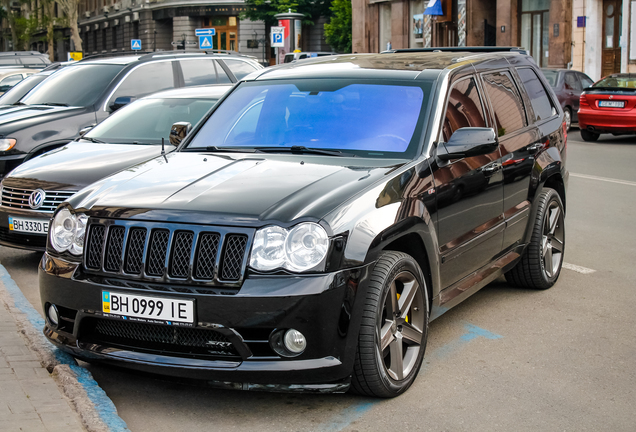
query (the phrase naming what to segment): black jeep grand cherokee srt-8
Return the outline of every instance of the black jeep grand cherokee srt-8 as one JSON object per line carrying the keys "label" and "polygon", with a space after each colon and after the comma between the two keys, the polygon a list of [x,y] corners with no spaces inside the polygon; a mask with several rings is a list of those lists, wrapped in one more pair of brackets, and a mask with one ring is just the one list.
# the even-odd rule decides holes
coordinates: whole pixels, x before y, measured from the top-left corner
{"label": "black jeep grand cherokee srt-8", "polygon": [[563,258],[565,194],[568,176],[565,166],[566,133],[560,106],[533,60],[522,53],[474,53],[461,52],[363,54],[334,56],[256,72],[238,84],[188,136],[177,151],[136,166],[91,185],[59,207],[51,225],[47,249],[40,266],[41,299],[47,320],[44,334],[60,348],[82,359],[177,376],[201,378],[234,388],[321,391],[353,391],[379,397],[398,396],[412,384],[423,360],[429,322],[504,273],[511,284],[538,289],[550,288],[558,278]]}

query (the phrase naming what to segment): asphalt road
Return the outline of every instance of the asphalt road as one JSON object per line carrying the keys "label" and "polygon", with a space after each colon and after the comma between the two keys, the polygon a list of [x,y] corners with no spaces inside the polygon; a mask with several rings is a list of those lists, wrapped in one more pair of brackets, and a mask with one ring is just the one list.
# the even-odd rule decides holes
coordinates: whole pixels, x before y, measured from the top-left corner
{"label": "asphalt road", "polygon": [[[182,382],[106,367],[85,365],[113,401],[132,432],[193,431],[376,431],[380,430],[485,431],[636,431],[636,295],[636,229],[633,222],[636,211],[636,138],[604,136],[596,143],[583,143],[576,129],[569,134],[567,163],[571,174],[567,202],[565,262],[583,268],[563,269],[559,282],[550,290],[538,292],[508,287],[502,278],[484,289],[431,324],[424,367],[412,388],[404,396],[391,400],[377,400],[347,395],[295,395],[215,390],[198,383]],[[0,260],[30,301],[40,311],[36,268],[39,254],[0,247]]]}

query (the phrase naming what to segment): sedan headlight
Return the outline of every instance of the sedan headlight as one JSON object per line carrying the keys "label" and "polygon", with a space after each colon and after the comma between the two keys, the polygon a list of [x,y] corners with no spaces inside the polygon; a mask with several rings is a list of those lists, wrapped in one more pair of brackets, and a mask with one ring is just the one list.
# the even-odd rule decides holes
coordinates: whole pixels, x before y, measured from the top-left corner
{"label": "sedan headlight", "polygon": [[55,250],[59,252],[63,252],[68,251],[75,255],[81,255],[83,251],[85,234],[88,217],[83,214],[74,215],[66,208],[64,208],[55,215],[50,228],[50,237],[51,243]]}
{"label": "sedan headlight", "polygon": [[256,232],[250,258],[250,267],[260,271],[267,271],[279,268],[284,268],[288,270],[298,272],[308,270],[320,264],[327,254],[329,243],[328,235],[323,227],[315,223],[308,222],[300,224],[289,230],[276,226],[269,226],[261,229]]}
{"label": "sedan headlight", "polygon": [[5,139],[0,139],[0,151],[7,151],[11,149],[15,146],[17,142],[15,139],[11,138],[3,138]]}

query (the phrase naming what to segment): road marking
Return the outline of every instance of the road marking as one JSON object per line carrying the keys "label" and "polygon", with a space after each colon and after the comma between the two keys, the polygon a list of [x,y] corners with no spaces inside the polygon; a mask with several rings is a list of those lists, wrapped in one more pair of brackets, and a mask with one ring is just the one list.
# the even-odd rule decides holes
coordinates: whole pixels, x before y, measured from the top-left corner
{"label": "road marking", "polygon": [[[466,332],[458,338],[446,344],[425,356],[419,373],[425,372],[428,366],[431,361],[437,361],[445,358],[459,350],[469,342],[477,338],[481,337],[492,340],[501,339],[503,336],[493,333],[469,323],[464,323],[464,328]],[[319,425],[318,430],[325,432],[337,432],[341,431],[362,417],[376,405],[384,401],[380,399],[377,399],[370,402],[355,402],[336,415],[331,421]]]}
{"label": "road marking", "polygon": [[564,262],[563,261],[562,267],[570,270],[578,272],[582,274],[590,274],[596,272],[596,270],[595,270],[580,266]]}
{"label": "road marking", "polygon": [[[130,432],[124,420],[118,416],[116,407],[112,401],[94,379],[89,371],[78,365],[74,358],[68,354],[53,346],[45,337],[40,330],[39,335],[50,347],[53,353],[60,364],[66,364],[76,375],[78,381],[85,391],[88,397],[93,404],[100,418],[107,427],[109,432]],[[24,314],[32,326],[39,330],[44,327],[44,320],[29,302],[3,265],[0,264],[0,280],[14,303],[14,306]]]}
{"label": "road marking", "polygon": [[603,181],[613,183],[627,185],[632,186],[636,186],[636,182],[629,181],[609,178],[596,176],[587,175],[574,173],[570,173],[570,176],[575,177],[593,180]]}

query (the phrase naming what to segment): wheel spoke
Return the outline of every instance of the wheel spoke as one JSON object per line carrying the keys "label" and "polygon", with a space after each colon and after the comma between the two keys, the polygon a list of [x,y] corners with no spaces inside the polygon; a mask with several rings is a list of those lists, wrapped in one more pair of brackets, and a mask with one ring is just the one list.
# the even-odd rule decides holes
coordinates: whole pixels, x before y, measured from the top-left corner
{"label": "wheel spoke", "polygon": [[549,278],[553,276],[553,271],[552,252],[552,248],[548,247],[544,257],[544,264],[545,270]]}
{"label": "wheel spoke", "polygon": [[549,240],[547,236],[543,236],[542,239],[542,255],[544,258],[546,254],[547,254],[549,246]]}
{"label": "wheel spoke", "polygon": [[414,278],[411,283],[405,283],[403,290],[398,302],[398,305],[401,319],[406,319],[406,317],[409,313],[413,300],[420,286]]}
{"label": "wheel spoke", "polygon": [[563,252],[564,248],[564,244],[562,240],[559,239],[555,236],[551,236],[550,240],[552,247],[552,249],[558,252]]}
{"label": "wheel spoke", "polygon": [[400,335],[390,344],[390,355],[391,365],[389,371],[393,372],[394,379],[399,380],[403,379],[403,375],[404,370],[403,366],[403,352],[402,339]]}
{"label": "wheel spoke", "polygon": [[421,345],[422,342],[423,332],[417,329],[410,324],[406,322],[402,324],[402,328],[401,332],[404,339],[412,344]]}
{"label": "wheel spoke", "polygon": [[382,353],[386,350],[389,345],[393,342],[395,338],[392,331],[392,327],[393,321],[386,321],[381,329],[380,333],[380,349]]}
{"label": "wheel spoke", "polygon": [[394,318],[399,315],[399,307],[397,295],[397,289],[395,280],[391,283],[389,296],[390,298],[391,306],[392,318]]}
{"label": "wheel spoke", "polygon": [[557,205],[551,212],[549,216],[550,220],[549,225],[549,233],[553,236],[555,232],[558,225],[558,222],[560,214],[560,209]]}

